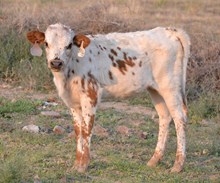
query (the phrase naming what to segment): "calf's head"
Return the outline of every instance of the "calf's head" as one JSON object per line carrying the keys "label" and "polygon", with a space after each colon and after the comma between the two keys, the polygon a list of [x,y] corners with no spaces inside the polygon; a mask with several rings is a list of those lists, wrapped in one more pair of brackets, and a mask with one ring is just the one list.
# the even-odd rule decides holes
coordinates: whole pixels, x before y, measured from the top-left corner
{"label": "calf's head", "polygon": [[36,56],[40,56],[42,52],[40,46],[40,45],[44,44],[45,45],[46,55],[48,63],[48,67],[54,72],[59,72],[63,71],[68,63],[73,59],[78,57],[79,56],[83,57],[83,53],[79,53],[82,52],[90,43],[90,39],[84,35],[81,34],[75,35],[74,31],[72,30],[68,27],[61,24],[53,24],[55,25],[50,25],[47,29],[45,33],[44,32],[36,31],[32,31],[27,33],[27,39],[34,45],[31,49],[31,51],[32,55]]}

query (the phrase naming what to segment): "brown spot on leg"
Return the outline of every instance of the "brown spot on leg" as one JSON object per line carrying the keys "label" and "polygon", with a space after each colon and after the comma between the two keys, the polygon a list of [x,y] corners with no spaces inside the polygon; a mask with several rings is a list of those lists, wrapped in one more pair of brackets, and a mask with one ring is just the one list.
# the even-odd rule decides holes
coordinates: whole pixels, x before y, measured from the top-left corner
{"label": "brown spot on leg", "polygon": [[98,87],[94,77],[93,76],[91,77],[90,78],[88,82],[88,86],[87,95],[90,99],[91,100],[90,102],[92,106],[96,106],[97,105],[98,97]]}
{"label": "brown spot on leg", "polygon": [[85,75],[81,80],[81,85],[84,90],[85,88]]}

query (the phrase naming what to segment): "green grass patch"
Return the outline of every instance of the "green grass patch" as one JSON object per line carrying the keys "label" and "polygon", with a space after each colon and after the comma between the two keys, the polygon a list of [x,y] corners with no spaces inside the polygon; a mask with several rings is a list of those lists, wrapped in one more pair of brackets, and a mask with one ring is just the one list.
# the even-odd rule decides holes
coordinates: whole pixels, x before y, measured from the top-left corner
{"label": "green grass patch", "polygon": [[30,113],[34,113],[32,112],[36,111],[36,106],[40,104],[37,101],[36,103],[30,100],[24,99],[19,99],[15,101],[10,101],[5,98],[1,97],[0,100],[0,114],[3,115],[7,113],[26,113],[24,114]]}

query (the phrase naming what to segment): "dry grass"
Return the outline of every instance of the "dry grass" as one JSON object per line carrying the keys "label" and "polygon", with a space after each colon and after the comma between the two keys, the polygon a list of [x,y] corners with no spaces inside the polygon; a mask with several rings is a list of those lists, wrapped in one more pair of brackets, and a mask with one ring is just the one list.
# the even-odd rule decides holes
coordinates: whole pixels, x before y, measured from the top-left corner
{"label": "dry grass", "polygon": [[[122,32],[149,29],[158,26],[171,26],[180,27],[186,30],[190,35],[192,43],[192,47],[191,58],[189,64],[188,80],[189,90],[188,92],[197,95],[202,91],[208,91],[215,92],[220,90],[220,71],[219,67],[220,59],[220,30],[217,23],[220,19],[218,15],[220,11],[220,2],[213,0],[208,1],[204,0],[198,1],[183,0],[179,1],[175,0],[121,0],[97,1],[93,0],[77,1],[66,0],[61,1],[53,0],[31,0],[33,1],[24,0],[14,1],[2,0],[0,8],[0,27],[1,25],[0,37],[7,36],[6,32],[10,32],[12,30],[18,34],[18,38],[24,41],[24,35],[27,30],[34,29],[39,29],[44,31],[49,24],[60,22],[73,28],[76,32],[80,32],[92,34],[114,32]],[[15,62],[19,63],[23,59],[29,58],[28,52],[21,58],[17,58],[14,52],[16,58],[11,65],[4,67],[0,73],[1,76],[7,78],[19,74],[12,69],[7,68],[13,66]],[[25,49],[29,48],[26,43]],[[10,50],[4,50],[5,53]]]}

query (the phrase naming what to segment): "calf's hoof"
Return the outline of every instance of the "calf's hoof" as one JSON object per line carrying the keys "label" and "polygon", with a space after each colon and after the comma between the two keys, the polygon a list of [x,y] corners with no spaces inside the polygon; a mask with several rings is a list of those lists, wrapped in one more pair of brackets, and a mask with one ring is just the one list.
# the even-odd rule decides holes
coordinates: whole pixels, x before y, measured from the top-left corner
{"label": "calf's hoof", "polygon": [[147,162],[147,166],[151,167],[155,167],[157,164],[159,160],[157,160],[157,159],[153,157]]}
{"label": "calf's hoof", "polygon": [[183,165],[182,165],[179,163],[175,163],[173,167],[171,169],[171,173],[178,173],[182,171],[183,169]]}
{"label": "calf's hoof", "polygon": [[154,154],[149,161],[148,160],[147,166],[151,167],[155,167],[162,158],[162,155],[157,152],[154,153]]}
{"label": "calf's hoof", "polygon": [[87,165],[76,165],[76,163],[73,167],[73,169],[80,173],[85,173],[88,167]]}

